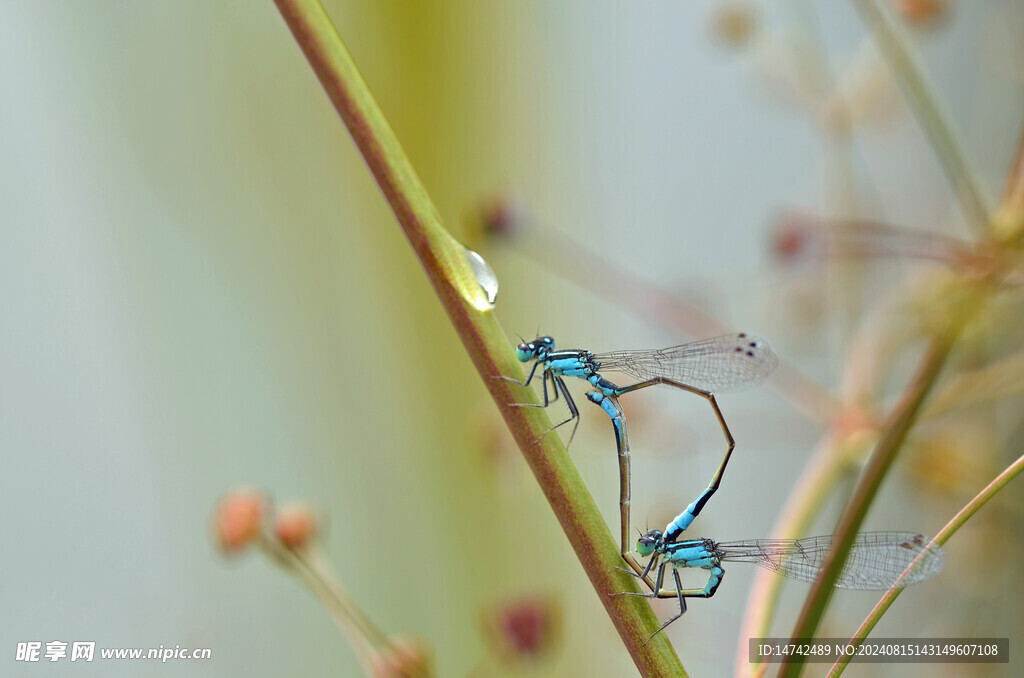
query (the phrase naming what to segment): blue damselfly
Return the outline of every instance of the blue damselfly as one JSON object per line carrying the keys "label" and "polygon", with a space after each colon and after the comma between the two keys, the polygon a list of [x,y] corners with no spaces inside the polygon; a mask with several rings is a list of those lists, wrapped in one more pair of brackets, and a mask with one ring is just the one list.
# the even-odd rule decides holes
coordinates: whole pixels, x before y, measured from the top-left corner
{"label": "blue damselfly", "polygon": [[[765,539],[719,542],[704,538],[676,542],[666,538],[670,534],[679,535],[672,522],[664,533],[653,529],[638,540],[636,550],[643,557],[652,556],[646,567],[638,576],[644,578],[657,564],[657,574],[652,593],[621,593],[625,595],[679,599],[679,612],[663,623],[651,638],[684,614],[688,597],[709,598],[714,595],[724,576],[723,562],[750,562],[792,579],[812,583],[816,580],[832,549],[833,535],[794,539]],[[856,535],[841,573],[835,584],[839,588],[877,591],[909,586],[927,580],[941,571],[946,559],[941,547],[923,535],[907,532],[864,532]],[[703,588],[686,589],[682,586],[678,570],[682,568],[701,568],[709,571],[709,579]],[[666,570],[671,567],[675,588],[663,589]],[[912,564],[914,569],[903,575]]]}
{"label": "blue damselfly", "polygon": [[[734,446],[734,440],[715,399],[714,392],[740,389],[758,383],[768,376],[778,364],[778,358],[765,340],[751,334],[737,333],[662,349],[623,351],[596,354],[588,350],[572,349],[555,350],[555,340],[550,336],[542,336],[532,341],[519,344],[516,350],[517,358],[524,363],[533,360],[534,364],[525,382],[512,381],[528,387],[540,366],[544,405],[516,405],[545,407],[562,395],[571,415],[553,428],[575,421],[569,443],[574,437],[579,417],[579,411],[562,377],[577,377],[587,381],[606,397],[615,397],[654,385],[667,385],[693,393],[707,400],[713,409],[730,449]],[[619,386],[604,378],[601,372],[622,372],[641,381],[627,386]],[[548,381],[553,389],[549,394]]]}

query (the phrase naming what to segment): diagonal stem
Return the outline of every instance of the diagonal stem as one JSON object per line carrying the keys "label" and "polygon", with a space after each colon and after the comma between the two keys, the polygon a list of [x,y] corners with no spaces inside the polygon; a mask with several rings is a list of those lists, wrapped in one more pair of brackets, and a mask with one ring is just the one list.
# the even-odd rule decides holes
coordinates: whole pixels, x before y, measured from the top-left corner
{"label": "diagonal stem", "polygon": [[[855,533],[862,521],[878,488],[895,455],[921,410],[921,406],[959,335],[997,290],[1001,282],[1011,269],[1013,259],[999,263],[969,289],[959,312],[955,314],[945,332],[934,338],[915,379],[886,423],[883,436],[879,441],[837,531],[838,548],[831,555],[820,578],[812,588],[792,634],[792,638],[813,636],[831,594],[831,588],[840,571]],[[1009,174],[999,216],[1004,222],[1006,231],[1002,234],[1002,245],[1008,252],[1018,248],[1024,236],[1024,142],[1024,132],[1019,141],[1014,163]],[[783,663],[779,677],[797,676],[800,671],[801,663]]]}
{"label": "diagonal stem", "polygon": [[509,349],[510,343],[491,312],[491,301],[483,291],[467,258],[467,250],[444,229],[440,216],[319,0],[275,0],[277,7],[351,135],[381,189],[479,373],[490,392],[620,636],[642,676],[686,675],[674,650],[663,635],[644,645],[645,640],[658,628],[658,620],[644,599],[611,594],[639,590],[634,579],[617,570],[621,556],[608,528],[558,436],[543,436],[552,424],[541,408],[511,407],[507,403],[535,401],[533,394],[498,376],[508,375],[521,377],[521,368]]}
{"label": "diagonal stem", "polygon": [[[1024,223],[1024,129],[1022,129],[1014,161],[1009,173],[999,211],[999,217],[1006,224],[1006,231],[1002,234],[1004,246],[1009,250],[1018,247],[1024,234],[1021,227]],[[935,538],[936,543],[943,544],[982,506],[1011,480],[1024,469],[1023,455],[1000,474],[970,502],[953,517]],[[899,590],[892,590],[885,595],[858,630],[853,639],[862,641],[899,594]],[[998,268],[989,273],[988,281],[998,281],[1007,272]],[[830,670],[829,676],[840,675],[846,666],[838,663]]]}
{"label": "diagonal stem", "polygon": [[[953,319],[946,331],[932,339],[913,381],[883,427],[884,432],[876,446],[846,510],[835,532],[834,549],[830,554],[820,576],[813,585],[791,635],[792,639],[813,637],[833,592],[835,583],[845,562],[854,538],[868,511],[879,488],[915,421],[925,399],[935,382],[957,338],[973,313],[969,311]],[[784,661],[779,674],[780,678],[797,676],[803,664],[799,660],[791,662]],[[969,305],[970,310],[976,312],[982,305],[980,298],[977,303]]]}

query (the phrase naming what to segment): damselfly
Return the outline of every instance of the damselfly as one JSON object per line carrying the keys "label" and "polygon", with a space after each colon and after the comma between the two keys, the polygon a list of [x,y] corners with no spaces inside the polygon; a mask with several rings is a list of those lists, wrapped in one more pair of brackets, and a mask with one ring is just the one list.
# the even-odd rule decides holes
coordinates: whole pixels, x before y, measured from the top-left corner
{"label": "damselfly", "polygon": [[[522,362],[535,361],[525,382],[515,382],[528,387],[540,365],[544,405],[520,405],[546,407],[561,394],[569,408],[570,416],[553,429],[575,420],[570,444],[578,425],[579,411],[565,384],[563,377],[578,377],[587,381],[606,397],[618,397],[627,393],[658,384],[672,386],[695,394],[707,400],[715,413],[730,450],[734,445],[734,441],[713,394],[717,391],[734,390],[758,383],[769,375],[778,364],[778,358],[766,341],[754,335],[738,333],[658,350],[621,351],[598,354],[579,349],[555,350],[555,341],[550,335],[517,345],[516,356]],[[602,377],[600,373],[609,371],[622,372],[641,381],[621,387]],[[552,393],[547,390],[550,380]]]}
{"label": "damselfly", "polygon": [[[751,562],[792,579],[814,583],[832,549],[833,535],[796,539],[767,539],[720,542],[705,538],[671,542],[659,530],[652,530],[638,540],[636,550],[642,556],[652,556],[647,566],[638,576],[644,578],[657,564],[657,574],[653,592],[648,594],[627,592],[621,594],[647,597],[678,598],[680,611],[662,624],[651,638],[684,614],[688,597],[709,598],[714,595],[724,575],[723,562]],[[865,532],[855,536],[846,562],[835,587],[859,590],[886,590],[898,586],[902,588],[925,581],[941,571],[945,558],[942,548],[923,535],[906,532]],[[701,568],[710,571],[705,587],[698,589],[684,589],[677,571],[682,568]],[[662,589],[666,570],[671,566],[675,589]],[[903,576],[912,564],[914,569]]]}

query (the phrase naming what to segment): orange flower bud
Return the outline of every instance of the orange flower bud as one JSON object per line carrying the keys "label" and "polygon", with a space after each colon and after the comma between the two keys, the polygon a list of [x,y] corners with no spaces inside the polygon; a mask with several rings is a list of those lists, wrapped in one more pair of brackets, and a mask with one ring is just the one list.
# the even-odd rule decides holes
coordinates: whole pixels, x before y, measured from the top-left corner
{"label": "orange flower bud", "polygon": [[299,549],[305,546],[317,536],[319,525],[313,512],[306,504],[296,503],[280,507],[275,514],[273,524],[273,533],[284,546],[293,549]]}
{"label": "orange flower bud", "polygon": [[266,501],[262,493],[249,489],[237,489],[229,492],[222,497],[213,514],[213,526],[216,540],[223,551],[230,554],[238,552],[249,546],[260,532],[266,509]]}

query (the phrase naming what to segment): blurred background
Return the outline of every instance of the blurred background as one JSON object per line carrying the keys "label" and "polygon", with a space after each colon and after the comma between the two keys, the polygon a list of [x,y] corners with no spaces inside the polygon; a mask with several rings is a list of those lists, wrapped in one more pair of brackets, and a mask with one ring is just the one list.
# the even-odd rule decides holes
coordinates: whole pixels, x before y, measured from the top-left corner
{"label": "blurred background", "polygon": [[[96,641],[99,647],[210,647],[212,661],[93,662],[80,675],[360,675],[359,662],[317,600],[263,557],[222,558],[211,535],[210,514],[223,492],[242,485],[313,506],[321,520],[324,551],[355,604],[389,634],[416,636],[431,650],[437,675],[632,676],[636,671],[363,162],[272,3],[147,2],[21,2],[0,6],[0,309],[0,502],[6,558],[0,590],[4,674],[56,675],[66,664],[13,662],[19,641]],[[846,454],[807,534],[830,533],[878,428],[917,363],[921,337],[958,286],[976,238],[932,148],[855,10],[848,3],[656,2],[324,2],[452,233],[487,259],[501,280],[496,312],[512,343],[547,332],[563,346],[603,351],[673,345],[735,328],[766,336],[787,365],[767,386],[718,399],[739,445],[724,484],[690,532],[722,540],[765,537],[797,497],[811,455]],[[971,326],[939,388],[937,409],[922,419],[863,527],[935,533],[1021,450],[1021,301],[1011,284]],[[988,209],[998,205],[1021,135],[1024,8],[1009,0],[982,3],[888,2],[962,147],[971,174]],[[873,635],[1021,637],[1021,492],[1013,484],[949,542],[944,573],[904,594]],[[661,527],[705,487],[722,454],[721,435],[703,400],[653,388],[623,399],[632,432],[634,528]],[[756,568],[738,564],[711,601],[696,601],[667,632],[693,676],[731,673]],[[617,535],[617,469],[608,421],[586,405],[571,454]],[[524,604],[545,620],[539,650],[501,654],[501,616]],[[839,592],[821,635],[849,636],[878,599],[877,593]],[[1017,675],[1014,666],[877,665],[853,668],[848,675]],[[808,586],[788,584],[771,630],[788,634]],[[672,615],[674,601],[657,601],[659,617]]]}

